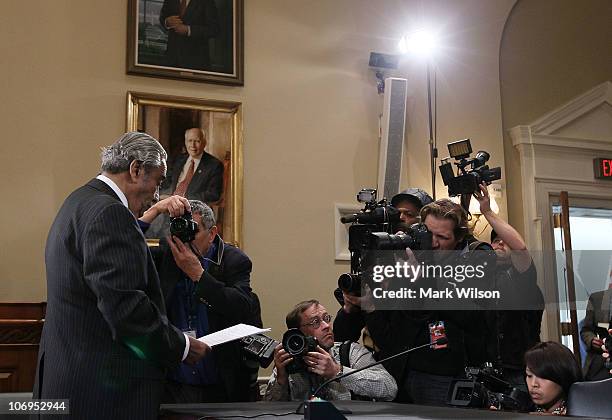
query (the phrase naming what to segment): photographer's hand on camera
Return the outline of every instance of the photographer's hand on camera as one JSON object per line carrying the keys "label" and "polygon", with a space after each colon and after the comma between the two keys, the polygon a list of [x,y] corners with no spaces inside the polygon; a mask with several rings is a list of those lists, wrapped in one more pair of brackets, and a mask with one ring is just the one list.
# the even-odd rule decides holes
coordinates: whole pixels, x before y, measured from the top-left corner
{"label": "photographer's hand on camera", "polygon": [[198,282],[202,276],[204,270],[198,258],[191,249],[178,238],[175,236],[168,236],[167,240],[177,266],[194,282]]}
{"label": "photographer's hand on camera", "polygon": [[[609,365],[610,361],[611,363],[610,357],[610,353],[609,348],[612,347],[612,343],[607,343],[607,341],[611,339],[609,338],[605,338],[607,339],[601,340],[602,342],[601,348],[603,352],[602,357],[605,359],[606,365],[610,366]],[[612,337],[612,329],[607,330]],[[610,369],[609,373],[612,374],[612,369]]]}
{"label": "photographer's hand on camera", "polygon": [[315,352],[309,352],[303,358],[307,366],[309,371],[322,377],[327,380],[336,376],[342,371],[341,365],[334,360],[332,356],[319,345],[318,345]]}
{"label": "photographer's hand on camera", "polygon": [[288,379],[288,375],[286,367],[293,359],[290,354],[285,351],[282,344],[278,344],[275,348],[274,353],[274,362],[276,370],[276,379],[279,384],[283,386],[287,384]]}
{"label": "photographer's hand on camera", "polygon": [[371,292],[368,286],[366,284],[363,288],[367,290],[367,292],[364,296],[357,296],[348,293],[344,291],[342,293],[344,299],[344,303],[343,310],[347,313],[353,313],[361,311],[370,312],[374,310],[374,306],[371,299]]}
{"label": "photographer's hand on camera", "polygon": [[184,197],[175,195],[164,198],[156,203],[144,212],[140,220],[150,224],[160,215],[167,214],[171,217],[181,216],[186,212],[191,212],[191,207],[188,200]]}
{"label": "photographer's hand on camera", "polygon": [[597,351],[601,351],[605,350],[603,348],[604,341],[601,339],[597,337],[594,337],[591,342],[591,348]]}

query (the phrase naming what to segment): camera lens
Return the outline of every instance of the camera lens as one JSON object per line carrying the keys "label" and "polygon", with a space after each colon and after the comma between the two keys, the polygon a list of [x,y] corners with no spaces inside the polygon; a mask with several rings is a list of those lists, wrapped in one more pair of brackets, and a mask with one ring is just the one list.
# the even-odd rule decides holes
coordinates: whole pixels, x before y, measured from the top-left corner
{"label": "camera lens", "polygon": [[298,335],[292,335],[287,341],[287,349],[286,347],[287,352],[291,354],[292,355],[299,354],[303,351],[305,346],[305,342],[303,337]]}
{"label": "camera lens", "polygon": [[306,337],[302,334],[300,330],[296,328],[293,328],[286,331],[283,337],[282,343],[284,350],[292,356],[300,355],[305,351],[306,345]]}
{"label": "camera lens", "polygon": [[345,292],[355,293],[361,291],[361,278],[359,274],[345,273],[339,277],[338,282],[338,287]]}

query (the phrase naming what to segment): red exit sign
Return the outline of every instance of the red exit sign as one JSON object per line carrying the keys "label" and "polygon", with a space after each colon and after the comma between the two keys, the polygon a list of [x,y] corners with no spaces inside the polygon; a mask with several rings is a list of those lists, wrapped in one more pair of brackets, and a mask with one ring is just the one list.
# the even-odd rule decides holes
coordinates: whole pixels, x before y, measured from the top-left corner
{"label": "red exit sign", "polygon": [[594,175],[596,179],[608,179],[612,180],[612,158],[596,158],[593,160],[594,166]]}

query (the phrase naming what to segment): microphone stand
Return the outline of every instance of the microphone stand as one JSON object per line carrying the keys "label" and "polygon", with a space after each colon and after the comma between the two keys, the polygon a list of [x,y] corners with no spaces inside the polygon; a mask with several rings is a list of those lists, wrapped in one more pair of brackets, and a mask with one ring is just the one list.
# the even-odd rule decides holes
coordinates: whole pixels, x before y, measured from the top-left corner
{"label": "microphone stand", "polygon": [[[428,347],[432,348],[436,345],[443,345],[448,343],[448,337],[441,337],[434,342],[425,344],[408,349],[378,361],[335,377],[327,380],[320,385],[312,394],[310,398],[301,403],[296,410],[296,414],[302,414],[302,407],[305,420],[346,420],[346,418],[331,402],[323,400],[314,400],[321,389],[332,382],[337,381],[351,375],[361,371],[386,362],[420,349]],[[351,414],[351,411],[344,411],[345,414]]]}

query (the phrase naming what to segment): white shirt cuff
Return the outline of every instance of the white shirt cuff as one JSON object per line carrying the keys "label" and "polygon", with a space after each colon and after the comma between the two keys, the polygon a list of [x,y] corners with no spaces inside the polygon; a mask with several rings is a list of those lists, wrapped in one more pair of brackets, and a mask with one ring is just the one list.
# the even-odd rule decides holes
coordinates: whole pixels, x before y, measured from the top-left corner
{"label": "white shirt cuff", "polygon": [[187,357],[189,352],[190,346],[190,342],[189,337],[188,335],[184,333],[185,339],[185,349],[181,361],[184,361]]}

